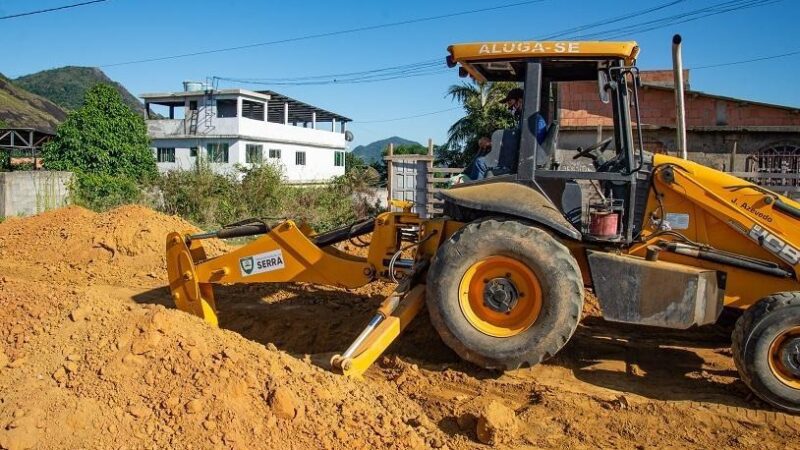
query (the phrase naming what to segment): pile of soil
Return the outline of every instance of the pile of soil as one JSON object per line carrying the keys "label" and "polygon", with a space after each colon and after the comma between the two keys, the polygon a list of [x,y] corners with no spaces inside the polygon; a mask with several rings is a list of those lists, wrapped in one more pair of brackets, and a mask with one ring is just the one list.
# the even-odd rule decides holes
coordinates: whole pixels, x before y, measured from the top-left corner
{"label": "pile of soil", "polygon": [[[545,364],[504,374],[483,370],[462,362],[439,339],[423,312],[363,380],[352,380],[328,371],[329,356],[346,348],[394,286],[377,282],[354,291],[301,284],[215,286],[221,330],[173,308],[166,285],[164,242],[168,231],[195,230],[188,222],[140,207],[124,207],[100,215],[74,207],[23,219],[14,218],[0,224],[0,400],[0,449],[57,448],[245,448],[488,448],[489,444],[501,448],[792,448],[800,436],[800,419],[771,410],[753,398],[738,379],[730,357],[728,332],[712,328],[678,331],[616,326],[598,319],[596,304],[590,299],[584,311],[586,318],[566,348]],[[208,241],[211,252],[226,251],[225,244]]]}
{"label": "pile of soil", "polygon": [[[125,206],[100,214],[76,206],[72,206],[27,218],[10,218],[0,224],[0,259],[9,262],[24,263],[46,273],[56,279],[65,276],[70,279],[100,280],[119,283],[130,277],[148,277],[154,279],[164,279],[166,269],[165,252],[166,235],[170,232],[198,232],[197,228],[179,217],[164,215],[142,206]],[[211,255],[227,251],[227,246],[220,241],[208,240],[205,245]]]}
{"label": "pile of soil", "polygon": [[[353,448],[375,447],[422,448],[442,441],[442,432],[429,422],[419,406],[396,393],[390,396],[374,385],[336,375],[277,349],[274,345],[260,345],[232,332],[211,328],[200,319],[160,305],[137,302],[137,292],[96,282],[80,286],[58,282],[65,277],[73,282],[79,273],[96,281],[156,270],[155,278],[164,280],[163,242],[167,231],[192,229],[186,222],[139,207],[125,207],[101,215],[73,207],[27,219],[14,219],[1,225],[3,262],[14,261],[16,267],[0,279],[0,403],[0,448],[12,450],[31,448]],[[32,279],[28,265],[44,267],[40,275],[51,277],[51,284]]]}

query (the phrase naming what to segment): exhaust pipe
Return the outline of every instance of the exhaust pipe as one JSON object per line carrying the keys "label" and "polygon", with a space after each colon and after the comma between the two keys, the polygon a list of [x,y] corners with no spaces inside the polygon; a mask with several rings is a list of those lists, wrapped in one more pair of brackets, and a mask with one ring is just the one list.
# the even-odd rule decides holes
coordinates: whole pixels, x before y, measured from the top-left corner
{"label": "exhaust pipe", "polygon": [[682,37],[678,34],[673,36],[672,54],[674,77],[676,112],[677,150],[679,156],[683,159],[688,159],[686,129],[685,107],[684,100],[684,84],[683,69],[681,49]]}

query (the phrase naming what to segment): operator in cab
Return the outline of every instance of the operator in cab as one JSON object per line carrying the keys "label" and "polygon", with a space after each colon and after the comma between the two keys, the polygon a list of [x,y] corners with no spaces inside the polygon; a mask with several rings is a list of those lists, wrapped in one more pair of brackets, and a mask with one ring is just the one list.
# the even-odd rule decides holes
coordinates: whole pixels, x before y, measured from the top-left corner
{"label": "operator in cab", "polygon": [[[451,184],[458,184],[465,181],[477,181],[485,178],[489,170],[502,168],[493,168],[489,167],[486,161],[486,155],[492,150],[492,142],[490,137],[486,136],[482,136],[478,141],[478,150],[475,157],[462,174],[458,175],[451,180]],[[505,104],[513,116],[515,120],[517,128],[521,126],[521,122],[523,109],[524,93],[523,89],[519,88],[512,88],[501,102]],[[532,118],[535,129],[535,134],[537,141],[541,146],[544,142],[547,134],[547,123],[538,111]]]}
{"label": "operator in cab", "polygon": [[[517,127],[521,126],[524,97],[524,91],[520,88],[515,88],[510,90],[506,96],[502,101],[507,107],[512,114],[516,122]],[[535,135],[539,145],[543,144],[547,133],[547,126],[546,122],[540,113],[536,112],[532,118],[534,125]]]}

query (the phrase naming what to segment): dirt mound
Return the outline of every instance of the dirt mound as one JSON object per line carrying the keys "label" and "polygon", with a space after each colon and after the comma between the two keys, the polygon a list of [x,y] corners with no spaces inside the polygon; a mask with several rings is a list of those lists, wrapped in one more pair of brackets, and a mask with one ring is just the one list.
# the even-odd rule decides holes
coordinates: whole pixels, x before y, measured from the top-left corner
{"label": "dirt mound", "polygon": [[[290,356],[271,346],[258,345],[232,332],[213,329],[194,317],[156,305],[135,305],[110,296],[107,288],[93,287],[78,290],[52,289],[45,293],[39,284],[9,278],[0,284],[1,321],[11,327],[3,335],[0,354],[6,355],[0,374],[0,449],[44,448],[80,448],[90,442],[94,448],[250,448],[361,448],[370,447],[423,448],[443,434],[427,421],[419,406],[399,395],[385,392],[380,386],[343,378]],[[27,309],[13,308],[18,301],[24,301]]]}
{"label": "dirt mound", "polygon": [[[53,277],[66,277],[117,283],[125,283],[132,277],[141,278],[166,279],[165,246],[166,234],[172,231],[195,232],[199,230],[179,217],[164,215],[145,207],[132,205],[118,208],[100,214],[75,206],[47,212],[30,218],[11,218],[0,224],[0,260],[24,262]],[[218,241],[208,241],[207,248],[213,254],[225,251],[225,245]]]}
{"label": "dirt mound", "polygon": [[[73,207],[25,219],[11,218],[0,227],[0,449],[132,448],[481,448],[481,442],[492,442],[502,448],[792,448],[800,435],[800,418],[772,411],[754,399],[738,379],[729,354],[728,331],[706,328],[678,331],[608,325],[597,317],[597,302],[588,299],[583,323],[565,349],[545,364],[504,374],[479,369],[460,360],[440,340],[423,312],[363,380],[353,380],[328,372],[326,360],[346,348],[393,286],[382,282],[352,290],[297,284],[215,286],[222,329],[211,328],[201,320],[173,309],[165,282],[164,239],[169,230],[195,230],[188,222],[140,207],[125,207],[101,214]],[[223,243],[208,241],[211,252],[225,251]]]}

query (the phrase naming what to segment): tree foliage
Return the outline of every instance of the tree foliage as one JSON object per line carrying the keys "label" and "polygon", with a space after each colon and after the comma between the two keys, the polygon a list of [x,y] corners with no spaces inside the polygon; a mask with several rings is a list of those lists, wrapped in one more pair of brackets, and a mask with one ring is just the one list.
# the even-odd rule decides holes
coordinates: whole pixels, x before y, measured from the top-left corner
{"label": "tree foliage", "polygon": [[[408,144],[398,145],[393,148],[393,155],[428,155],[428,148],[418,143]],[[382,158],[370,165],[378,174],[380,180],[385,182],[388,179],[387,166],[386,162]],[[382,151],[381,155],[383,157],[388,155],[388,144]]]}
{"label": "tree foliage", "polygon": [[151,180],[157,174],[154,156],[150,150],[146,125],[142,116],[129,108],[123,101],[119,93],[112,86],[100,84],[93,87],[87,92],[83,106],[71,112],[65,121],[58,128],[56,137],[43,148],[44,167],[51,170],[65,170],[85,174],[103,175],[126,178],[140,182]]}
{"label": "tree foliage", "polygon": [[511,89],[517,87],[517,83],[509,82],[488,82],[482,83],[471,81],[451,86],[447,94],[450,98],[460,103],[464,109],[465,115],[454,123],[448,130],[448,139],[444,148],[437,154],[440,160],[447,165],[460,166],[465,166],[471,161],[477,150],[477,143],[481,136],[490,136],[495,130],[513,127],[514,118],[501,101]]}
{"label": "tree foliage", "polygon": [[367,165],[363,159],[351,151],[345,154],[345,172],[348,173],[355,170],[359,170]]}

